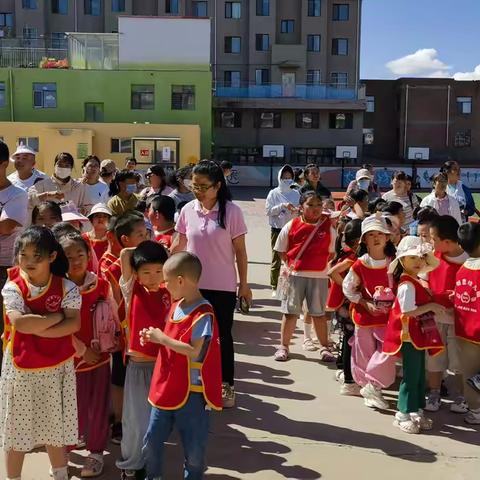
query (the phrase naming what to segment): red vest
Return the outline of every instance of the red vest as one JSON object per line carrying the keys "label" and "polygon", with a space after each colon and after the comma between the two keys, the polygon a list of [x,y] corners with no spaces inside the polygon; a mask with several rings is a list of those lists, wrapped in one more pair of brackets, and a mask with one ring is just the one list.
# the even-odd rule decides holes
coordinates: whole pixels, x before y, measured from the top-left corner
{"label": "red vest", "polygon": [[[384,339],[383,351],[388,354],[395,355],[400,351],[404,340],[403,335],[403,323],[408,321],[408,331],[411,343],[418,350],[428,350],[428,353],[432,356],[442,353],[444,346],[438,330],[427,336],[422,330],[418,321],[417,317],[407,316],[401,312],[400,306],[397,298],[390,313]],[[407,275],[402,275],[400,279],[399,285],[406,282],[412,283],[415,288],[415,303],[418,307],[434,301],[432,296],[424,286],[417,280]]]}
{"label": "red vest", "polygon": [[480,269],[469,268],[464,265],[457,272],[454,298],[455,314],[455,330],[458,337],[473,343],[480,344]]}
{"label": "red vest", "polygon": [[435,252],[435,256],[440,260],[439,266],[433,271],[429,273],[428,281],[429,287],[433,294],[436,302],[448,308],[453,308],[453,304],[449,297],[451,292],[454,290],[456,274],[462,265],[460,264],[450,262],[444,258],[442,254],[438,252]]}
{"label": "red vest", "polygon": [[[218,328],[214,312],[210,304],[202,304],[181,320],[173,320],[173,315],[178,302],[171,306],[169,318],[166,324],[164,332],[170,337],[185,343],[190,343],[193,325],[205,315],[212,315],[212,336],[202,364],[196,364],[185,355],[177,353],[170,349],[161,346],[156,362],[149,392],[149,401],[154,407],[164,410],[176,410],[182,408],[187,401],[191,391],[201,391],[207,404],[213,409],[222,410],[221,385],[222,381],[221,374],[220,345],[219,346]],[[199,367],[203,386],[190,385],[190,368]]]}
{"label": "red vest", "polygon": [[156,292],[150,292],[137,281],[134,281],[132,296],[130,302],[129,311],[127,315],[127,323],[129,342],[129,351],[134,352],[143,357],[155,360],[157,357],[159,345],[150,342],[145,345],[140,345],[140,331],[151,326],[164,330],[165,325],[171,306],[171,298],[167,289],[163,286]]}
{"label": "red vest", "polygon": [[[342,286],[330,281],[329,291],[326,304],[326,309],[330,311],[336,311],[344,304],[345,300],[345,295],[344,297]],[[336,265],[345,261],[350,260],[353,264],[357,259],[356,253],[349,249],[345,249],[345,255],[336,262]],[[345,277],[348,271],[347,269],[343,274],[343,277]]]}
{"label": "red vest", "polygon": [[175,233],[175,229],[171,227],[171,229],[163,233],[155,233],[155,240],[165,246],[167,249],[171,247],[173,234]]}
{"label": "red vest", "polygon": [[292,220],[288,236],[288,250],[286,253],[289,267],[297,271],[324,271],[327,266],[330,253],[329,249],[331,241],[331,222],[329,218],[324,219],[322,224],[317,230],[314,237],[310,242],[299,260],[295,263],[295,259],[303,245],[315,228],[315,224],[308,224],[298,217]]}
{"label": "red vest", "polygon": [[[88,347],[90,347],[93,336],[93,328],[92,311],[95,304],[100,300],[107,300],[110,285],[105,279],[97,278],[96,282],[87,290],[81,291],[82,301],[81,312],[81,329],[74,335]],[[101,357],[98,363],[94,365],[88,365],[82,362],[82,358],[75,358],[75,366],[77,371],[87,371],[97,368],[110,361],[110,354],[106,353],[101,353]]]}
{"label": "red vest", "polygon": [[108,241],[105,237],[105,239],[97,239],[93,238],[88,234],[90,233],[85,233],[81,235],[88,243],[89,244],[91,249],[95,251],[96,256],[99,261],[108,249]]}
{"label": "red vest", "polygon": [[[364,300],[373,301],[373,295],[377,286],[389,287],[390,285],[388,274],[388,267],[386,266],[380,268],[370,267],[365,264],[361,259],[357,259],[351,268],[361,281],[361,294]],[[351,313],[353,322],[358,326],[363,327],[372,327],[385,326],[388,321],[388,314],[382,314],[378,316],[372,316],[361,304],[351,304]]]}
{"label": "red vest", "polygon": [[[107,280],[112,279],[116,285],[120,288],[119,283],[121,275],[121,266],[120,259],[116,258],[114,262],[110,266],[106,272],[105,276]],[[118,314],[119,320],[123,326],[125,326],[126,312],[125,306],[125,302],[122,295],[122,298],[118,306]]]}
{"label": "red vest", "polygon": [[[22,370],[40,370],[57,367],[72,358],[75,352],[72,342],[72,336],[68,335],[60,338],[45,338],[32,334],[27,334],[16,331],[6,315],[7,330],[11,332],[9,337],[12,356],[15,367]],[[48,285],[42,294],[31,298],[28,285],[21,274],[19,267],[10,270],[9,274],[10,280],[16,284],[24,299],[25,305],[33,314],[43,315],[62,311],[61,303],[65,294],[63,288],[63,278],[51,275]]]}
{"label": "red vest", "polygon": [[106,275],[106,273],[112,264],[116,261],[118,257],[109,252],[105,252],[101,258],[100,257],[98,268],[98,272],[97,274],[102,278],[108,279]]}

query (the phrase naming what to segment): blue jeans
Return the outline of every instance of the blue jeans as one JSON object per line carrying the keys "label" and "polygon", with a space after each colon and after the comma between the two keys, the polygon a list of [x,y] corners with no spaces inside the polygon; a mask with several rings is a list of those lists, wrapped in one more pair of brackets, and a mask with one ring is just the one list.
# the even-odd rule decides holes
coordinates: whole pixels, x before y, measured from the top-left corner
{"label": "blue jeans", "polygon": [[209,421],[209,410],[205,409],[205,401],[202,393],[190,393],[187,403],[181,408],[177,410],[163,410],[152,407],[149,425],[144,441],[143,452],[145,459],[147,476],[147,480],[156,480],[162,478],[164,445],[175,425],[180,435],[184,450],[185,459],[184,470],[184,478],[191,480],[203,479],[205,467],[205,456],[207,444]]}

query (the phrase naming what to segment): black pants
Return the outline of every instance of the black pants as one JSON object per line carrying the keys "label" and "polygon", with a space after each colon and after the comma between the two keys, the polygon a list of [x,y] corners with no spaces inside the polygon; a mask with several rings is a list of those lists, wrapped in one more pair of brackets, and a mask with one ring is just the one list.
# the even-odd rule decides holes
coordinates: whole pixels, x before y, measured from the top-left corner
{"label": "black pants", "polygon": [[202,289],[201,292],[205,299],[210,302],[214,310],[218,324],[220,341],[222,370],[222,379],[224,383],[228,383],[233,386],[234,382],[234,348],[232,332],[234,311],[236,303],[236,293],[232,292],[213,290],[208,290]]}
{"label": "black pants", "polygon": [[[1,294],[1,290],[2,290],[7,280],[7,270],[11,267],[0,266],[0,306],[1,310],[0,327],[0,333],[3,337],[4,331],[4,324],[5,320],[4,316],[3,297]],[[3,348],[0,348],[0,375],[3,361]]]}
{"label": "black pants", "polygon": [[344,318],[340,318],[341,329],[342,331],[342,336],[341,351],[338,357],[337,362],[337,368],[344,371],[344,379],[345,383],[350,384],[355,383],[352,376],[351,365],[351,357],[352,349],[348,341],[353,337],[354,333],[354,326],[352,322],[348,319]]}

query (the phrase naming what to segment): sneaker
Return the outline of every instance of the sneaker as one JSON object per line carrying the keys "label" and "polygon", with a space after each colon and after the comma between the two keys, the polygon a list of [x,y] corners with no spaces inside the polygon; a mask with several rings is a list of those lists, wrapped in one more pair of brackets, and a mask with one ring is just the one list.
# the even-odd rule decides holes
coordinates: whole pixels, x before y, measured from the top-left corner
{"label": "sneaker", "polygon": [[475,409],[477,410],[472,410],[465,416],[464,421],[468,424],[476,425],[480,425],[480,409]]}
{"label": "sneaker", "polygon": [[451,405],[450,407],[450,411],[454,413],[458,413],[463,414],[467,413],[469,410],[468,405],[464,397],[462,396],[458,396]]}
{"label": "sneaker", "polygon": [[393,425],[400,429],[403,432],[409,434],[420,434],[420,428],[418,424],[412,420],[408,414],[402,414],[399,412],[396,413]]}
{"label": "sneaker", "polygon": [[373,385],[368,384],[360,390],[360,394],[364,397],[365,401],[364,402],[366,406],[372,408],[376,408],[384,410],[389,408],[389,404],[384,398],[382,393],[380,389],[376,389]]}
{"label": "sneaker", "polygon": [[344,382],[344,371],[342,370],[337,370],[335,374],[335,380],[341,384],[345,383]]}
{"label": "sneaker", "polygon": [[104,466],[103,455],[95,454],[90,454],[86,459],[85,464],[81,471],[81,478],[91,478],[99,476],[102,474]]}
{"label": "sneaker", "polygon": [[121,480],[136,480],[136,476],[137,472],[134,470],[121,470]]}
{"label": "sneaker", "polygon": [[480,373],[477,374],[467,379],[467,384],[478,392],[480,392]]}
{"label": "sneaker", "polygon": [[272,289],[271,297],[273,298],[277,298],[277,291],[276,289]]}
{"label": "sneaker", "polygon": [[314,343],[311,338],[305,338],[302,348],[306,351],[315,351],[317,350],[317,346]]}
{"label": "sneaker", "polygon": [[235,392],[234,387],[230,385],[227,383],[223,383],[222,386],[222,396],[223,408],[233,408],[235,405]]}
{"label": "sneaker", "polygon": [[441,406],[441,400],[440,393],[438,392],[430,392],[427,397],[426,400],[426,404],[424,408],[424,410],[425,410],[432,412],[438,412]]}
{"label": "sneaker", "polygon": [[353,383],[345,383],[341,386],[340,391],[340,395],[347,396],[360,396],[360,388],[357,384]]}
{"label": "sneaker", "polygon": [[120,445],[122,440],[122,426],[121,422],[117,422],[112,425],[111,430],[111,441],[113,444]]}

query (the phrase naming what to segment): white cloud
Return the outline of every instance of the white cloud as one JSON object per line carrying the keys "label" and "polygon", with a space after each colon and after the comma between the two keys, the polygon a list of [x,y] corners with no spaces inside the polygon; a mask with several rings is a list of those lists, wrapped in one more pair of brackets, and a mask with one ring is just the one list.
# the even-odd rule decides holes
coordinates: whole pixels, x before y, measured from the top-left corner
{"label": "white cloud", "polygon": [[474,71],[470,72],[458,72],[453,75],[454,80],[480,80],[480,64],[474,68]]}
{"label": "white cloud", "polygon": [[397,75],[420,76],[432,76],[437,77],[441,76],[446,77],[450,76],[449,71],[451,67],[443,62],[439,59],[437,50],[430,48],[428,49],[419,49],[414,53],[391,61],[386,64],[386,67],[393,73]]}

